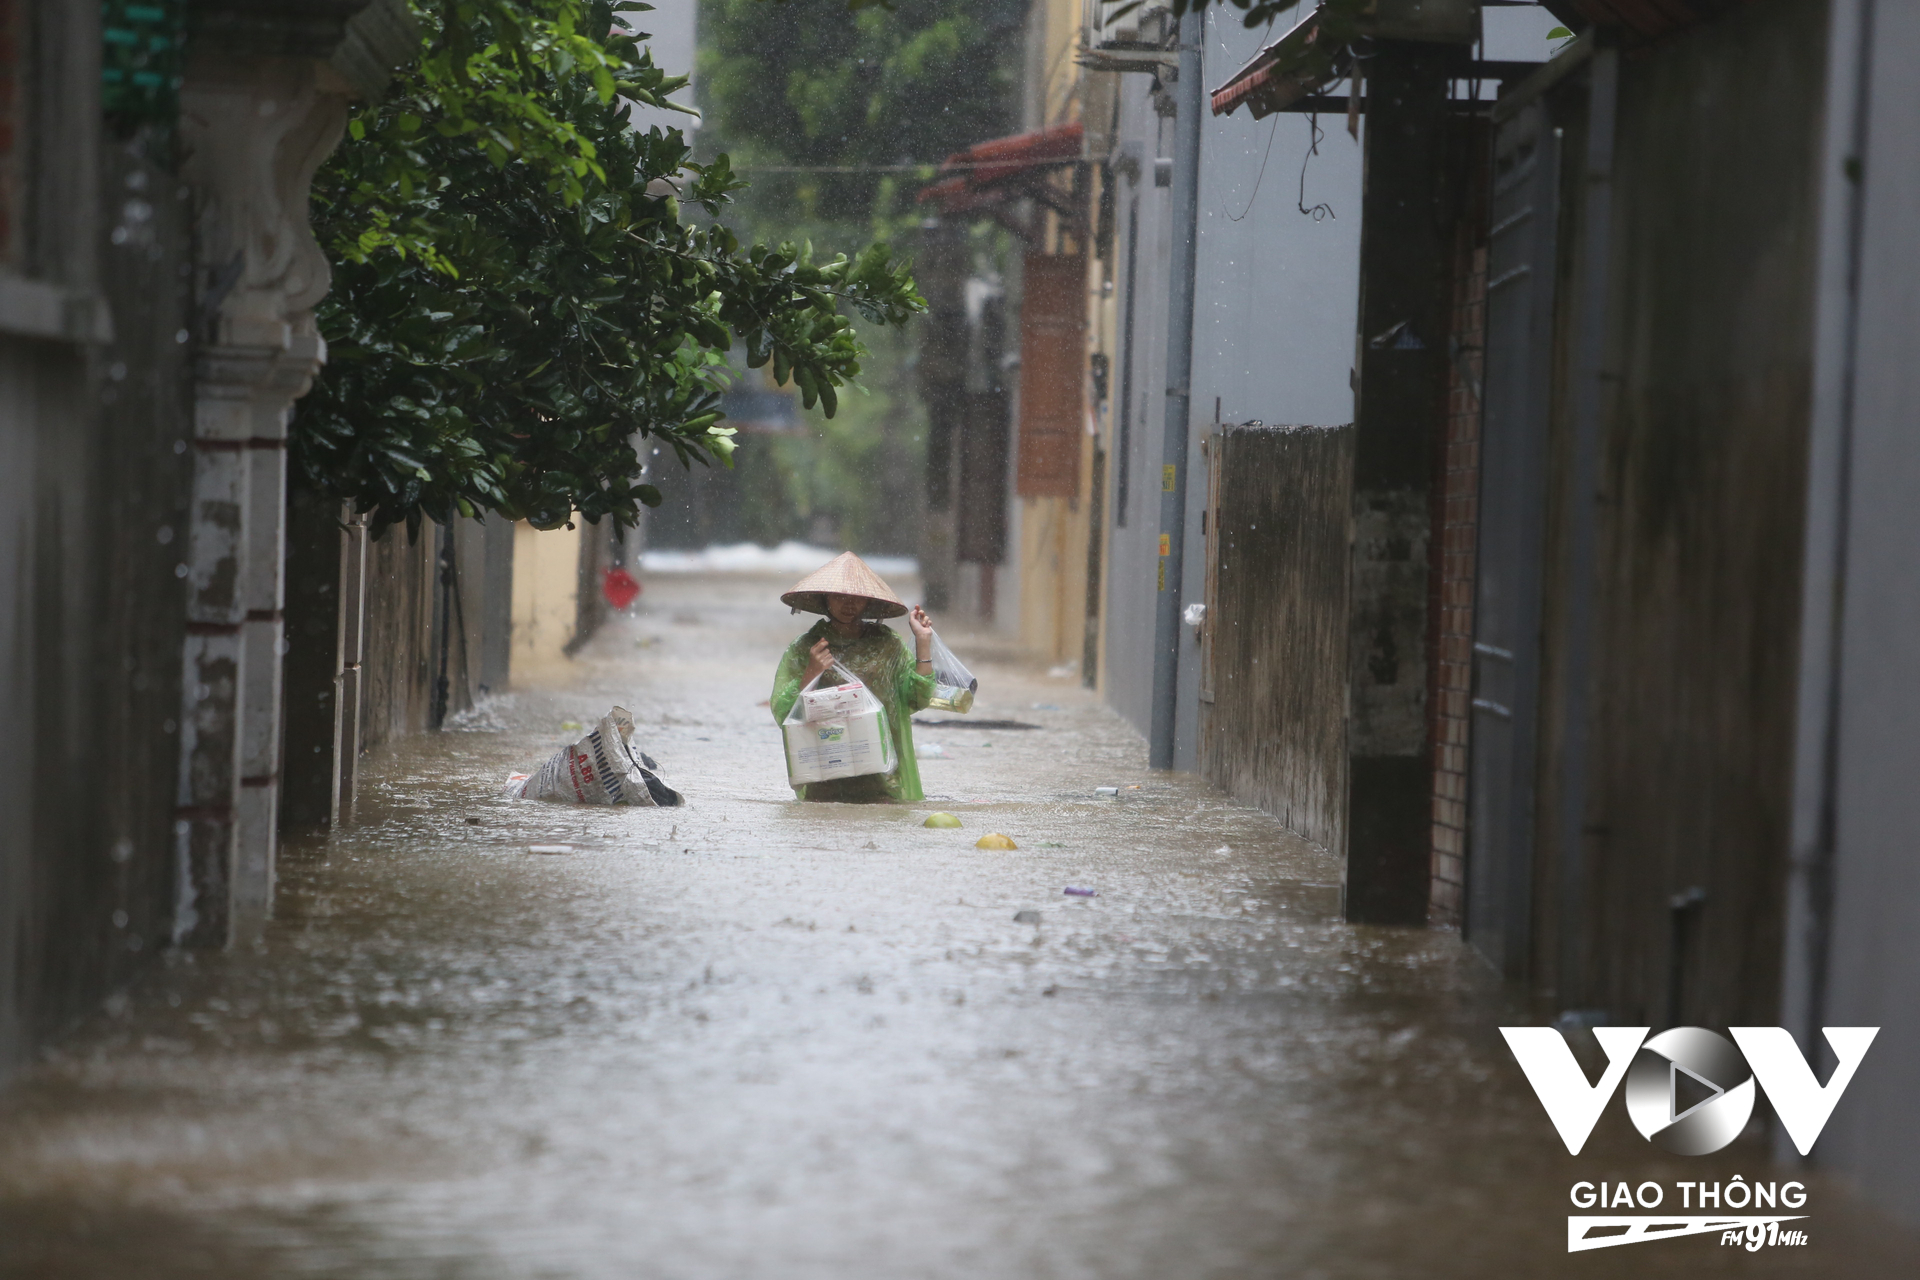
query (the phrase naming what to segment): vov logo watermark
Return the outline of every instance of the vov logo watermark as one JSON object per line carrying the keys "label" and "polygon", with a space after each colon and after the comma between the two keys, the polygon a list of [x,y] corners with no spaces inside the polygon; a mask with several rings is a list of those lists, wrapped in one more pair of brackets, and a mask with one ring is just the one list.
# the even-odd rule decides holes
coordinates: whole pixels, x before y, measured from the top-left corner
{"label": "vov logo watermark", "polygon": [[[1570,1154],[1578,1155],[1624,1079],[1628,1116],[1643,1138],[1677,1155],[1705,1155],[1725,1148],[1746,1128],[1758,1091],[1765,1093],[1790,1140],[1802,1155],[1808,1155],[1877,1034],[1879,1028],[1835,1027],[1822,1029],[1839,1063],[1826,1085],[1821,1085],[1789,1032],[1779,1027],[1729,1027],[1732,1041],[1703,1027],[1679,1027],[1648,1038],[1649,1028],[1601,1027],[1592,1030],[1608,1061],[1598,1083],[1590,1083],[1561,1033],[1549,1027],[1504,1027],[1500,1030]],[[1779,1228],[1806,1215],[1700,1217],[1707,1208],[1801,1207],[1806,1199],[1799,1183],[1786,1184],[1799,1197],[1780,1202],[1774,1184],[1748,1183],[1738,1177],[1731,1184],[1675,1183],[1682,1194],[1679,1212],[1667,1217],[1573,1215],[1568,1218],[1569,1252],[1676,1236],[1721,1232],[1723,1242],[1757,1249],[1763,1244],[1805,1244],[1805,1232]],[[1630,1192],[1622,1182],[1610,1197],[1606,1184],[1576,1183],[1574,1198],[1577,1206],[1661,1208],[1667,1196],[1661,1184],[1649,1182]]]}

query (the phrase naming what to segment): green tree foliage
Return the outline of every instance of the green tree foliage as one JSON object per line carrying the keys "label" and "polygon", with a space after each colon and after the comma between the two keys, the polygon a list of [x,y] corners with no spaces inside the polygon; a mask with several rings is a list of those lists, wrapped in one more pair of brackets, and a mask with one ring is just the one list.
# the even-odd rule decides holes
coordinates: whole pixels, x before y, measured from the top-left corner
{"label": "green tree foliage", "polygon": [[[741,238],[810,238],[835,245],[872,236],[910,247],[925,211],[912,200],[942,158],[972,144],[1019,130],[1017,85],[1026,0],[802,0],[699,0],[699,154],[727,153],[753,184],[723,216]],[[739,472],[672,475],[661,481],[677,511],[651,523],[649,537],[668,545],[698,545],[708,541],[818,539],[868,551],[918,552],[924,519],[926,411],[914,382],[915,341],[868,328],[871,356],[863,362],[863,389],[832,422],[806,413],[803,433],[757,439]]]}
{"label": "green tree foliage", "polygon": [[[754,188],[743,209],[748,222],[827,224],[892,231],[913,214],[912,196],[933,172],[890,171],[885,167],[937,162],[954,151],[1017,129],[1015,85],[1023,0],[895,0],[889,7],[859,0],[845,6],[828,0],[700,0],[700,95],[707,128],[753,174]],[[756,164],[812,168],[814,172],[761,172]]]}
{"label": "green tree foliage", "polygon": [[314,184],[315,230],[337,262],[332,291],[317,312],[330,362],[294,421],[294,462],[305,481],[372,514],[375,527],[493,511],[549,528],[577,513],[626,525],[660,494],[641,480],[636,435],[669,446],[682,463],[730,462],[733,438],[718,409],[732,345],[830,414],[864,353],[843,304],[871,322],[898,325],[925,305],[886,245],[816,263],[809,247],[743,245],[722,225],[695,226],[682,216],[688,205],[715,219],[742,184],[724,157],[694,165],[679,130],[631,130],[628,102],[662,106],[686,82],[653,68],[642,37],[615,26],[616,16],[649,7],[592,0],[453,0],[416,11],[426,33],[421,57],[383,102],[364,108]]}

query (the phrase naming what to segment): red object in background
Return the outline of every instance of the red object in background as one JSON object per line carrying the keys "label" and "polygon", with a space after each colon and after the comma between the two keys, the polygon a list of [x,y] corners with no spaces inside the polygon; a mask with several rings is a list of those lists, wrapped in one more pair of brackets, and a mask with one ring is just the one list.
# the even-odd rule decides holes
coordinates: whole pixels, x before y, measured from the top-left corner
{"label": "red object in background", "polygon": [[635,601],[642,592],[642,587],[624,567],[615,567],[604,570],[602,587],[604,598],[614,610],[624,610]]}

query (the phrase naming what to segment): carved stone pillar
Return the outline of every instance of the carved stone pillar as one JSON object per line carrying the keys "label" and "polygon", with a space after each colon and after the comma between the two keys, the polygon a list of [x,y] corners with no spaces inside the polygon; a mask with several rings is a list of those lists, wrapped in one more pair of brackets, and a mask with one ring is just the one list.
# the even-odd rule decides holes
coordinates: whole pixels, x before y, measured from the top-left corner
{"label": "carved stone pillar", "polygon": [[176,824],[177,886],[175,941],[217,947],[262,923],[272,907],[279,759],[288,426],[294,401],[309,388],[326,355],[312,312],[329,287],[329,266],[307,223],[312,174],[341,138],[351,98],[376,94],[416,40],[403,0],[198,0],[192,6],[196,42],[180,97],[183,173],[195,200],[197,332],[181,336],[197,343],[193,491],[189,516],[189,611]]}

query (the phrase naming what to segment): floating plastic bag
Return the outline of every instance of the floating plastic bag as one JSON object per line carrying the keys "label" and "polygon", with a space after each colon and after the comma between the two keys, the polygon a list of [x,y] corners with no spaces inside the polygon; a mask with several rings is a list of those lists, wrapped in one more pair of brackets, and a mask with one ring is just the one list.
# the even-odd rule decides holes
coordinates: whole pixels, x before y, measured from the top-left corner
{"label": "floating plastic bag", "polygon": [[505,794],[514,799],[543,799],[593,805],[676,806],[684,803],[683,797],[658,777],[658,764],[630,744],[634,726],[631,713],[616,706],[581,738],[555,752],[532,777],[516,774],[508,779]]}
{"label": "floating plastic bag", "polygon": [[971,710],[979,682],[941,640],[936,632],[931,635],[931,651],[933,675],[937,687],[929,708],[965,713]]}
{"label": "floating plastic bag", "polygon": [[[897,767],[897,756],[883,704],[857,679],[836,663],[804,689],[782,724],[791,786],[796,787],[840,778],[893,774]],[[813,719],[810,708],[840,708],[825,718]],[[837,685],[822,685],[830,675],[838,681]]]}

